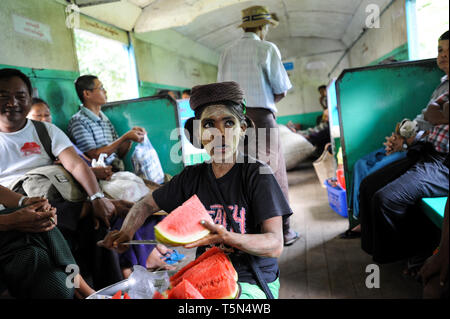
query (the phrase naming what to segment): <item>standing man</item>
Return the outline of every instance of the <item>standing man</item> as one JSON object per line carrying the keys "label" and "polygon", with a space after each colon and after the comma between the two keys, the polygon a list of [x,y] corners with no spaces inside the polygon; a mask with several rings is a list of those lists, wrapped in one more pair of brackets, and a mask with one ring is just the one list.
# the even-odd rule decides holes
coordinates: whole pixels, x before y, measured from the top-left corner
{"label": "standing man", "polygon": [[[247,102],[247,114],[255,124],[257,141],[249,144],[257,146],[257,152],[253,153],[263,162],[269,155],[270,161],[267,161],[287,200],[289,200],[288,193],[288,185],[285,161],[279,140],[279,132],[275,117],[277,110],[275,104],[285,97],[287,92],[292,86],[281,60],[281,55],[275,44],[263,40],[268,32],[269,24],[275,27],[279,24],[275,15],[268,12],[267,8],[263,6],[252,6],[242,11],[242,24],[238,27],[242,27],[245,33],[242,38],[224,51],[220,59],[218,70],[218,82],[231,81],[237,82],[244,90]],[[289,219],[285,218],[283,222],[284,245],[288,246],[294,243],[300,236],[290,228]],[[261,129],[265,129],[266,142],[264,147],[263,137]],[[276,135],[271,138],[275,145],[270,144],[270,133]]]}

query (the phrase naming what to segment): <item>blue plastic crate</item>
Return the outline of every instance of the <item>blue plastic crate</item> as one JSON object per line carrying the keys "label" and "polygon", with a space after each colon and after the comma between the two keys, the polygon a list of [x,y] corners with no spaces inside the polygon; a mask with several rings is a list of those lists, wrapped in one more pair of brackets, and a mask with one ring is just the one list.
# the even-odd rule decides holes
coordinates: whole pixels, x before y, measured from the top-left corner
{"label": "blue plastic crate", "polygon": [[329,205],[335,212],[344,217],[348,217],[347,208],[346,195],[346,191],[343,189],[338,185],[334,187],[329,184],[328,180],[327,179],[324,183],[327,189]]}

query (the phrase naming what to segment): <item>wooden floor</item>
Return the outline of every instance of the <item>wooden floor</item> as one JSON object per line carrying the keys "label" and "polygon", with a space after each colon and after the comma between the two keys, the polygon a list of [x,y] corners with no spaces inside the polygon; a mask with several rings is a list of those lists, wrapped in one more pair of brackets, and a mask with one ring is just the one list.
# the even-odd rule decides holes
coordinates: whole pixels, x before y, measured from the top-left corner
{"label": "wooden floor", "polygon": [[279,261],[281,289],[279,297],[283,299],[362,298],[381,298],[385,299],[422,298],[422,288],[421,284],[412,279],[401,275],[406,262],[401,262],[383,265],[379,265],[380,288],[366,288],[366,279],[369,274],[365,272],[368,265],[374,264],[370,256],[360,249],[360,239],[340,239],[338,235],[348,229],[348,220],[334,212],[329,206],[326,189],[321,187],[312,165],[306,165],[296,170],[288,172],[290,200],[291,207],[294,212],[291,218],[291,227],[301,234],[301,238],[293,245],[285,248]]}

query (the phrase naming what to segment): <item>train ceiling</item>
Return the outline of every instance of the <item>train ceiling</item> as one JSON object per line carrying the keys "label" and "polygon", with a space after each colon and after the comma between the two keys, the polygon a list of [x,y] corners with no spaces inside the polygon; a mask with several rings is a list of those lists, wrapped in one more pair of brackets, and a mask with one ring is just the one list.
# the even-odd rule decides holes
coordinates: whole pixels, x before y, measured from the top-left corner
{"label": "train ceiling", "polygon": [[[386,0],[229,0],[67,0],[84,4],[80,8],[82,13],[125,30],[135,32],[141,39],[145,39],[153,31],[171,29],[203,46],[219,53],[242,34],[242,30],[237,27],[241,22],[241,10],[252,5],[263,5],[268,7],[270,11],[276,13],[280,21],[279,26],[270,30],[267,40],[271,41],[280,46],[289,46],[293,48],[287,55],[295,55],[296,50],[300,50],[305,54],[315,54],[317,50],[342,50],[349,46],[360,34],[364,28],[368,13],[365,11],[368,5],[377,5],[381,12],[392,0]],[[315,50],[305,49],[305,44],[314,42]],[[317,43],[329,43],[322,46]],[[98,4],[99,1],[110,3]]]}

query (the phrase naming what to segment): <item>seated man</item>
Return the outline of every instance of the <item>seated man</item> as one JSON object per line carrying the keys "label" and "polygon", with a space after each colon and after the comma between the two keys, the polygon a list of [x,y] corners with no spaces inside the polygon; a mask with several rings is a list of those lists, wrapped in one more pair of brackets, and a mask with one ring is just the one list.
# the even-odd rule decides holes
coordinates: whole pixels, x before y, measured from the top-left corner
{"label": "seated man", "polygon": [[[412,165],[410,159],[406,157],[406,152],[401,152],[403,150],[403,138],[397,132],[393,132],[390,137],[386,137],[385,147],[378,149],[371,153],[363,157],[355,163],[354,168],[352,187],[347,188],[347,195],[351,201],[350,207],[355,218],[359,218],[360,206],[358,198],[361,191],[360,186],[363,179],[367,176],[388,165],[395,163],[403,168],[403,171],[407,169]],[[439,38],[437,66],[447,74],[441,80],[441,82],[432,94],[428,106],[423,109],[421,113],[417,115],[414,121],[416,121],[420,130],[426,130],[432,127],[431,121],[434,116],[430,113],[434,107],[428,107],[434,105],[436,100],[443,94],[448,91],[448,30]],[[340,236],[343,238],[352,238],[360,236],[360,224],[354,228],[347,231]],[[370,185],[366,184],[363,188],[370,188]],[[426,117],[426,113],[427,109],[429,113]]]}
{"label": "seated man", "polygon": [[287,125],[291,130],[305,137],[310,143],[316,147],[315,155],[319,156],[323,153],[325,145],[331,141],[330,135],[329,124],[328,109],[325,109],[322,116],[319,124],[312,128],[309,128],[305,130],[297,130],[293,125]]}
{"label": "seated man", "polygon": [[[104,152],[108,156],[105,161],[106,165],[111,165],[114,172],[124,170],[124,164],[122,160],[131,148],[132,142],[142,143],[145,139],[146,133],[145,129],[141,127],[133,127],[130,131],[119,137],[113,125],[101,110],[101,108],[107,101],[106,91],[97,77],[92,75],[85,75],[79,77],[75,82],[76,92],[82,103],[80,106],[80,111],[73,115],[68,125],[68,132],[69,136],[76,146],[88,157],[92,159],[98,159],[100,154]],[[157,188],[160,184],[143,179],[147,186],[152,190]]]}
{"label": "seated man", "polygon": [[[103,237],[110,225],[110,220],[117,212],[112,202],[104,197],[94,175],[87,165],[76,153],[69,138],[55,125],[48,123],[43,123],[51,142],[48,153],[39,137],[34,123],[26,118],[31,106],[31,97],[32,87],[29,78],[19,70],[13,69],[0,69],[0,152],[2,156],[0,163],[0,185],[8,187],[30,170],[53,164],[51,156],[59,158],[62,165],[74,178],[86,192],[92,206],[91,215],[83,220],[86,225],[85,229],[81,230],[80,218],[82,203],[74,203],[66,201],[51,202],[52,206],[58,208],[59,218],[58,228],[62,231],[63,229],[79,235],[86,242],[86,250],[81,249],[85,254],[87,250],[95,249],[96,236]],[[98,288],[107,286],[122,279],[120,268],[113,268],[118,262],[118,255],[100,248],[93,254],[99,258],[92,262],[95,270],[97,270],[95,278],[98,282]],[[94,220],[100,220],[101,229],[94,230]],[[73,244],[79,244],[75,240]]]}
{"label": "seated man", "polygon": [[[392,164],[366,177],[363,183],[370,183],[371,187],[380,186],[371,197],[361,198],[365,193],[360,194],[362,246],[363,250],[372,255],[375,262],[393,262],[408,257],[408,268],[404,272],[415,276],[420,267],[436,246],[438,239],[438,230],[422,212],[414,206],[423,197],[442,197],[448,195],[449,187],[449,168],[444,162],[448,155],[449,147],[448,100],[444,105],[441,115],[443,120],[446,114],[447,124],[439,124],[424,132],[422,131],[404,141],[411,148],[409,156],[415,153],[416,162],[404,172],[399,174],[397,166]],[[380,184],[379,174],[383,175],[380,180],[387,179],[387,184]]]}
{"label": "seated man", "polygon": [[107,101],[106,91],[97,77],[92,75],[85,75],[79,77],[75,82],[75,86],[77,94],[81,101],[80,111],[73,115],[68,125],[68,132],[69,136],[79,149],[92,159],[98,159],[101,153],[105,153],[109,156],[105,161],[107,165],[113,165],[113,171],[119,171],[124,170],[124,166],[121,160],[127,153],[130,150],[132,142],[142,142],[146,133],[144,129],[140,127],[135,127],[120,137],[117,134],[115,129],[105,114],[101,112],[101,108]]}
{"label": "seated man", "polygon": [[78,288],[70,287],[66,283],[71,272],[66,272],[66,266],[76,264],[69,247],[57,227],[56,209],[52,207],[46,199],[38,198],[30,198],[14,192],[0,185],[0,281],[5,282],[11,295],[16,298],[44,299],[49,298],[73,298],[74,294],[78,299],[87,297],[95,292],[84,280],[80,274],[75,275],[74,281],[79,283]]}

